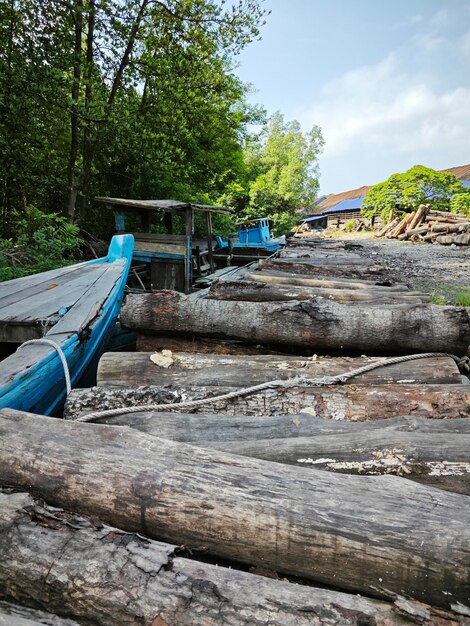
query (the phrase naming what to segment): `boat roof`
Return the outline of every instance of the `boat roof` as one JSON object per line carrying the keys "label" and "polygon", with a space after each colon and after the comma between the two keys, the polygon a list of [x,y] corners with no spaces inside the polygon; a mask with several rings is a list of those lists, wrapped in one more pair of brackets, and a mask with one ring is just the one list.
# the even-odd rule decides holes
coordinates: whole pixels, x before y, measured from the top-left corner
{"label": "boat roof", "polygon": [[127,209],[146,210],[160,210],[174,212],[183,211],[190,208],[205,212],[230,214],[231,210],[225,207],[184,202],[172,199],[162,199],[146,200],[104,197],[96,197],[95,200],[113,206],[120,206]]}

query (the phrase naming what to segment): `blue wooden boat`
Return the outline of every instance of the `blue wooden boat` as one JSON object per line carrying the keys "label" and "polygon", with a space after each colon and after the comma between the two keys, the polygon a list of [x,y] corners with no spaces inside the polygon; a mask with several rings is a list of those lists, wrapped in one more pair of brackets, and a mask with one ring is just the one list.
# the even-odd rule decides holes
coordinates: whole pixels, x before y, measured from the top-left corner
{"label": "blue wooden boat", "polygon": [[18,279],[0,283],[0,340],[3,350],[11,344],[14,350],[20,343],[20,348],[0,362],[0,408],[6,407],[48,415],[57,415],[63,407],[67,390],[63,364],[61,358],[65,357],[72,387],[76,384],[93,362],[99,357],[114,329],[122,301],[133,252],[134,241],[132,235],[120,235],[113,237],[106,257]]}
{"label": "blue wooden boat", "polygon": [[242,249],[252,253],[255,249],[259,253],[269,255],[275,252],[285,244],[285,237],[272,238],[271,236],[268,218],[261,218],[240,224],[237,228],[237,235],[230,238],[230,243],[217,236],[216,239],[218,248],[222,250],[225,248],[233,247],[236,251],[240,253]]}

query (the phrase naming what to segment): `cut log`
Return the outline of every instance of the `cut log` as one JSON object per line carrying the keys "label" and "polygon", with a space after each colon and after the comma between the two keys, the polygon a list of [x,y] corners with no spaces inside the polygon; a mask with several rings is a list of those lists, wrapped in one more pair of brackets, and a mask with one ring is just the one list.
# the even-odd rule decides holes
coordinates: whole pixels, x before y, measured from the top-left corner
{"label": "cut log", "polygon": [[286,271],[296,274],[304,274],[316,276],[321,276],[344,277],[349,276],[359,278],[366,276],[370,276],[375,277],[383,271],[383,267],[380,265],[367,264],[363,259],[362,264],[343,263],[333,264],[328,264],[323,260],[321,261],[293,259],[278,259],[268,258],[266,259],[260,259],[259,264],[260,268],[265,269]]}
{"label": "cut log", "polygon": [[390,237],[395,238],[402,234],[413,220],[416,213],[413,211],[412,213],[408,214],[402,218],[400,222],[390,233]]}
{"label": "cut log", "polygon": [[444,245],[449,245],[453,244],[458,245],[470,245],[470,233],[461,233],[463,234],[447,235],[438,235],[436,238],[437,243]]}
{"label": "cut log", "polygon": [[464,307],[439,306],[423,304],[419,305],[402,305],[391,307],[351,307],[327,301],[314,301],[271,303],[195,300],[176,292],[161,291],[150,294],[129,294],[121,311],[121,323],[124,327],[145,332],[193,333],[201,336],[224,337],[240,339],[248,343],[299,346],[320,351],[348,354],[408,354],[416,352],[447,352],[464,356],[470,343],[470,316]]}
{"label": "cut log", "polygon": [[387,289],[366,291],[366,290],[327,289],[309,287],[280,285],[244,280],[233,281],[229,280],[217,280],[212,283],[208,293],[209,299],[224,300],[232,300],[258,302],[304,300],[313,300],[320,298],[344,304],[366,303],[370,306],[388,304],[393,305],[407,303],[413,303],[418,304],[430,301],[430,295],[425,293],[387,291]]}
{"label": "cut log", "polygon": [[79,626],[79,623],[71,619],[63,618],[48,612],[16,605],[4,601],[0,601],[0,626],[40,626],[44,625],[51,626]]}
{"label": "cut log", "polygon": [[419,227],[413,229],[409,229],[398,237],[399,240],[405,240],[415,235],[423,235],[427,234],[429,230],[429,226],[427,225],[425,226],[417,226]]}
{"label": "cut log", "polygon": [[459,224],[449,224],[437,223],[431,225],[431,232],[442,233],[453,233],[464,232],[470,230],[470,221],[465,223]]}
{"label": "cut log", "polygon": [[375,422],[363,422],[357,423],[330,421],[303,414],[265,418],[243,416],[227,417],[220,416],[160,413],[133,414],[106,418],[105,423],[116,425],[126,425],[151,435],[265,460],[343,473],[367,475],[394,474],[453,492],[470,495],[470,463],[468,457],[470,442],[470,418],[451,420],[428,420],[423,418],[401,417]]}
{"label": "cut log", "polygon": [[361,281],[316,279],[296,274],[290,274],[287,272],[264,270],[260,271],[249,272],[245,275],[245,279],[272,284],[293,285],[309,287],[317,287],[325,289],[339,289],[376,291],[374,290],[389,292],[395,291],[404,292],[409,292],[407,285],[397,284],[393,284],[389,281]]}
{"label": "cut log", "polygon": [[389,221],[385,227],[378,232],[382,234],[380,234],[376,235],[382,237],[387,235],[394,230],[399,223],[399,219],[394,219],[391,221]]}
{"label": "cut log", "polygon": [[[276,572],[266,572],[274,578],[266,577],[195,561],[178,555],[179,550],[176,546],[155,541],[99,523],[96,519],[66,512],[35,501],[25,493],[0,496],[1,551],[4,557],[0,563],[0,577],[3,589],[8,589],[25,602],[38,604],[56,612],[76,617],[80,622],[97,626],[167,626],[195,626],[202,623],[206,626],[268,624],[288,626],[341,623],[346,625],[383,624],[401,626],[414,624],[413,615],[405,616],[402,608],[405,598],[396,598],[394,604],[353,595],[276,580]],[[419,606],[420,613],[427,612],[430,618],[419,622],[431,626],[432,616],[442,613],[428,606]],[[39,622],[60,626],[70,626],[77,623],[53,617],[55,621]],[[459,625],[459,616],[447,614],[452,624]],[[24,626],[21,622],[5,621],[5,626]]]}
{"label": "cut log", "polygon": [[252,345],[237,341],[220,341],[208,338],[184,337],[176,337],[168,336],[139,334],[137,338],[136,349],[139,352],[154,352],[164,350],[170,350],[176,352],[202,353],[218,355],[247,355],[268,354],[272,352],[266,347]]}
{"label": "cut log", "polygon": [[408,230],[412,230],[419,226],[424,219],[425,219],[431,208],[429,204],[424,205],[420,205],[412,221],[410,222]]}
{"label": "cut log", "polygon": [[257,565],[358,592],[369,592],[372,585],[378,595],[388,590],[447,608],[450,602],[469,604],[470,535],[468,498],[421,485],[393,476],[367,477],[335,474],[316,470],[285,466],[280,473],[279,465],[152,437],[127,428],[65,421],[7,410],[0,413],[1,450],[0,474],[8,485],[21,489],[27,488],[53,505],[97,516],[107,523],[165,541],[207,549],[209,554]]}
{"label": "cut log", "polygon": [[352,426],[359,426],[359,431],[355,433],[318,435],[314,437],[305,437],[236,442],[205,442],[204,447],[275,462],[350,474],[371,475],[391,474],[408,478],[417,482],[464,495],[470,495],[470,463],[468,452],[470,441],[470,434],[457,434],[442,432],[438,433],[408,432],[394,432],[383,429],[365,433],[361,427],[365,424],[348,424]]}
{"label": "cut log", "polygon": [[[249,356],[231,355],[213,355],[182,353],[172,353],[171,360],[160,366],[151,360],[152,353],[111,352],[103,354],[98,365],[97,382],[98,386],[126,386],[159,385],[194,386],[193,385],[246,387],[272,380],[285,380],[300,376],[314,378],[338,375],[381,360],[364,357],[353,358],[304,358],[276,355],[253,355]],[[377,368],[354,377],[351,381],[354,385],[380,385],[406,381],[406,383],[461,383],[461,376],[455,362],[449,357],[419,359]]]}
{"label": "cut log", "polygon": [[[372,387],[356,385],[316,387],[296,387],[269,389],[253,394],[225,400],[212,400],[197,408],[195,412],[211,414],[268,416],[279,414],[294,414],[305,411],[324,419],[355,421],[378,420],[404,415],[411,415],[438,419],[467,417],[470,410],[470,385],[427,385],[401,384]],[[174,387],[172,392],[167,388],[151,387],[95,387],[88,389],[75,389],[69,394],[65,409],[67,417],[74,418],[91,411],[162,403],[169,404],[189,400],[208,399],[240,389],[239,387],[211,386]],[[165,394],[164,401],[160,401],[162,390]]]}
{"label": "cut log", "polygon": [[358,265],[364,265],[365,259],[357,253],[345,251],[339,251],[336,249],[323,249],[316,247],[306,247],[293,249],[287,248],[281,249],[275,257],[288,260],[307,259],[315,263],[323,263],[327,265],[349,264]]}
{"label": "cut log", "polygon": [[329,420],[306,413],[262,417],[258,416],[226,416],[222,415],[147,411],[133,413],[103,417],[98,423],[120,426],[128,426],[150,435],[200,446],[236,443],[242,445],[246,442],[250,445],[261,440],[283,440],[293,438],[312,438],[316,440],[325,435],[348,437],[349,435],[358,436],[364,434],[366,444],[368,436],[374,437],[381,434],[402,433],[415,435],[430,434],[470,435],[470,418],[450,419],[434,419],[408,416],[362,422],[356,422]]}

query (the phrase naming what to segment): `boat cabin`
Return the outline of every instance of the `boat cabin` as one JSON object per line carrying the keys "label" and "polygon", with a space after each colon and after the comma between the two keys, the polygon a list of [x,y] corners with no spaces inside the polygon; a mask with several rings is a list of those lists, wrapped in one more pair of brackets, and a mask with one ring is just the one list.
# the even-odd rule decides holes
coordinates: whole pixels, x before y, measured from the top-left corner
{"label": "boat cabin", "polygon": [[[104,203],[106,207],[114,213],[116,229],[117,233],[132,232],[135,242],[133,260],[136,264],[143,264],[150,268],[149,283],[150,290],[170,289],[186,293],[190,292],[194,278],[202,275],[206,272],[214,272],[215,266],[212,247],[212,213],[230,214],[229,208],[181,202],[176,200],[144,200],[98,197],[97,201]],[[194,217],[196,210],[204,215],[205,235],[204,240],[196,239],[194,235]],[[153,215],[159,212],[159,218],[167,233],[150,233]],[[183,223],[184,234],[173,234],[176,214],[180,216],[178,221]]]}

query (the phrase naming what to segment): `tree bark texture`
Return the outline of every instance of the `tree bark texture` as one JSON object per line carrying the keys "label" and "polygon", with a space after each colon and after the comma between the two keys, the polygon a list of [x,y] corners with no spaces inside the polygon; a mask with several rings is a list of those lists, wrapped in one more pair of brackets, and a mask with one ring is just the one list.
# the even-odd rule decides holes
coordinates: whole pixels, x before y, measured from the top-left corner
{"label": "tree bark texture", "polygon": [[417,304],[430,302],[429,294],[422,294],[415,292],[401,292],[382,290],[370,290],[320,289],[322,288],[266,284],[268,283],[243,280],[217,280],[212,283],[208,293],[209,299],[260,302],[327,299],[326,300],[343,304],[366,304],[370,306],[378,305]]}
{"label": "tree bark texture", "polygon": [[425,305],[405,305],[393,307],[350,307],[331,302],[315,301],[272,303],[217,301],[207,299],[193,299],[173,291],[161,291],[150,294],[129,294],[121,311],[121,323],[124,327],[146,332],[194,333],[198,335],[241,339],[249,343],[274,344],[307,347],[317,350],[347,354],[408,354],[416,352],[443,352],[464,355],[470,343],[470,316],[464,307]]}
{"label": "tree bark texture", "polygon": [[364,260],[362,264],[341,262],[333,263],[333,261],[327,263],[325,259],[320,260],[310,259],[274,259],[268,258],[259,260],[259,266],[261,269],[280,270],[296,274],[305,274],[313,276],[352,277],[361,279],[365,276],[369,276],[376,280],[378,274],[382,274],[383,266],[379,265],[367,264]]}
{"label": "tree bark texture", "polygon": [[[79,623],[71,619],[63,618],[51,613],[36,609],[29,608],[13,604],[8,602],[0,601],[0,626],[40,626],[44,625],[51,626],[79,626]],[[5,506],[2,496],[0,496],[0,502]]]}
{"label": "tree bark texture", "polygon": [[270,352],[266,347],[247,344],[240,341],[219,341],[215,339],[190,337],[175,337],[164,335],[153,335],[139,334],[136,343],[136,350],[140,352],[155,352],[165,349],[177,352],[202,353],[211,354],[242,355],[266,354]]}
{"label": "tree bark texture", "polygon": [[202,407],[195,408],[195,413],[212,414],[266,416],[306,412],[324,419],[351,421],[381,420],[402,415],[408,415],[438,419],[468,417],[470,410],[470,385],[416,385],[398,384],[369,387],[357,385],[314,387],[296,387],[269,389],[250,395],[233,398],[229,400],[211,401],[209,399],[239,389],[239,387],[213,387],[201,386],[164,388],[148,386],[140,387],[95,387],[88,389],[75,389],[69,394],[65,408],[66,415],[71,418],[97,410],[149,404],[172,403],[190,400],[208,399],[207,403]]}
{"label": "tree bark texture", "polygon": [[448,608],[451,603],[469,604],[470,528],[468,524],[469,502],[467,497],[427,487],[393,476],[367,477],[334,474],[315,470],[280,465],[164,440],[121,427],[71,422],[3,409],[0,414],[1,451],[0,474],[4,483],[19,489],[27,488],[53,505],[97,516],[105,522],[131,532],[138,532],[157,539],[206,549],[210,554],[264,567],[353,591],[383,594],[388,590]]}
{"label": "tree bark texture", "polygon": [[424,418],[400,417],[380,421],[355,423],[326,420],[306,414],[266,417],[175,414],[164,412],[143,412],[105,418],[104,423],[116,425],[126,425],[151,435],[275,462],[336,472],[369,475],[391,474],[401,476],[450,491],[470,495],[470,463],[468,457],[470,441],[470,418],[451,420],[428,420]]}
{"label": "tree bark texture", "polygon": [[365,290],[369,291],[378,290],[384,290],[388,293],[393,291],[408,292],[408,288],[404,285],[385,280],[383,281],[375,281],[371,280],[367,281],[340,279],[330,279],[314,278],[286,272],[282,271],[267,270],[256,271],[248,272],[242,277],[247,279],[265,283],[291,285],[329,289]]}
{"label": "tree bark texture", "polygon": [[[300,376],[314,378],[343,374],[369,364],[380,361],[381,359],[361,357],[353,358],[342,357],[326,358],[293,357],[281,355],[230,355],[187,353],[172,353],[164,363],[165,367],[154,363],[151,359],[153,352],[108,352],[103,355],[99,362],[97,374],[97,385],[102,386],[176,385],[189,387],[194,385],[247,387],[272,380],[289,379]],[[380,367],[352,378],[350,382],[356,385],[378,385],[398,383],[437,383],[458,384],[463,380],[456,364],[450,357],[438,357],[419,359]]]}
{"label": "tree bark texture", "polygon": [[[175,546],[155,541],[102,524],[98,519],[69,513],[36,501],[24,492],[10,495],[0,495],[0,550],[4,556],[0,563],[0,580],[4,589],[24,602],[37,603],[59,613],[71,615],[84,624],[103,626],[133,626],[138,623],[144,626],[216,626],[222,624],[242,625],[301,626],[341,624],[346,625],[385,624],[389,626],[403,626],[415,623],[413,611],[423,614],[422,624],[433,624],[432,619],[444,615],[449,619],[448,626],[463,626],[462,617],[398,598],[392,603],[287,582],[188,559],[177,555],[182,551]],[[77,622],[54,617],[53,625],[71,626]],[[9,620],[4,626],[14,626]]]}

